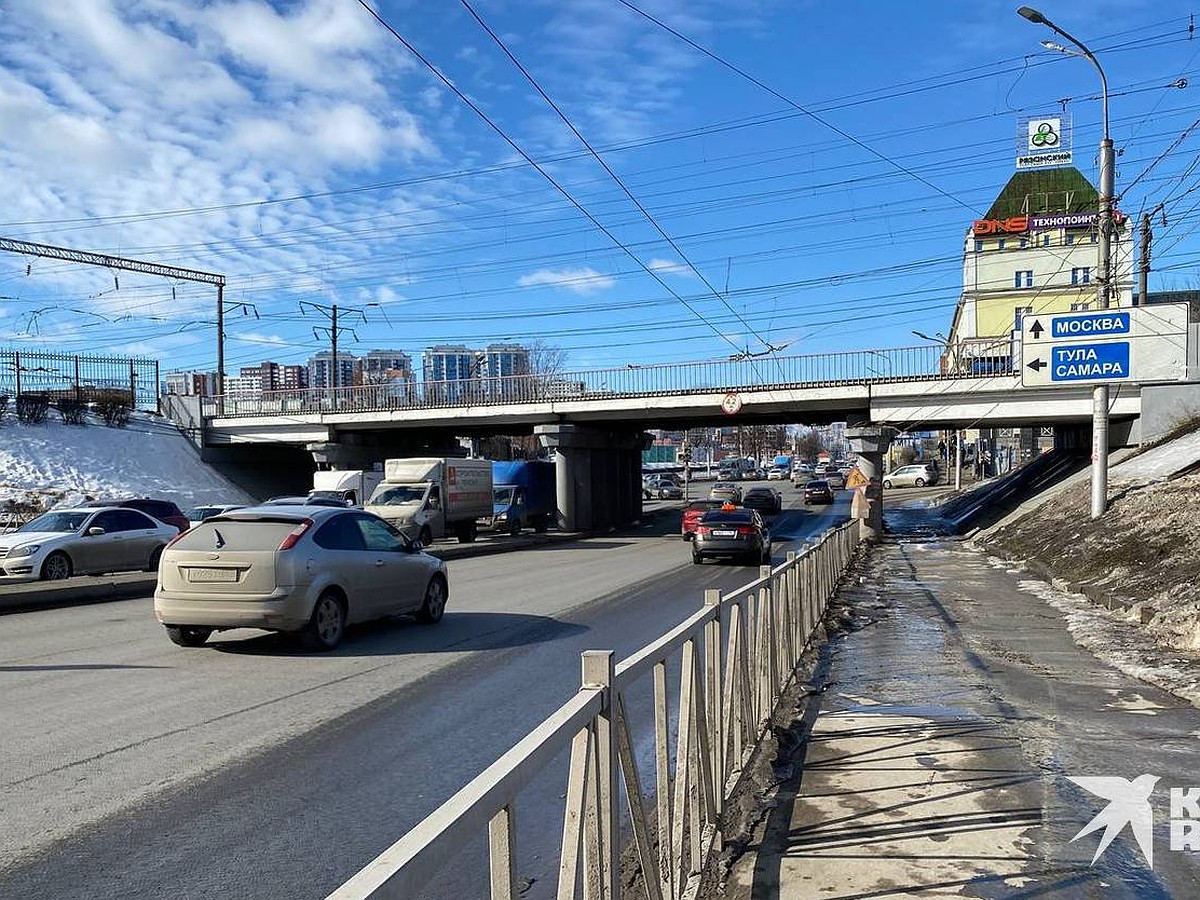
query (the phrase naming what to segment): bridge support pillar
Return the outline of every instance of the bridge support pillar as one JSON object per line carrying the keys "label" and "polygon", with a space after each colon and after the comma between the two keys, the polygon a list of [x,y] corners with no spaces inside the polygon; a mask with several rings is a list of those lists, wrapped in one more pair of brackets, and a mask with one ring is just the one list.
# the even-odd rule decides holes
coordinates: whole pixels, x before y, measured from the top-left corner
{"label": "bridge support pillar", "polygon": [[867,479],[867,483],[855,489],[851,512],[852,516],[859,519],[862,539],[869,541],[879,541],[883,532],[883,492],[882,483],[884,455],[896,433],[896,429],[886,426],[863,425],[846,429],[846,437],[858,458],[858,468]]}
{"label": "bridge support pillar", "polygon": [[534,432],[543,446],[555,450],[557,455],[556,474],[558,528],[569,531],[585,531],[616,527],[635,521],[641,513],[640,470],[644,437],[641,431],[613,432],[567,424],[535,426]]}

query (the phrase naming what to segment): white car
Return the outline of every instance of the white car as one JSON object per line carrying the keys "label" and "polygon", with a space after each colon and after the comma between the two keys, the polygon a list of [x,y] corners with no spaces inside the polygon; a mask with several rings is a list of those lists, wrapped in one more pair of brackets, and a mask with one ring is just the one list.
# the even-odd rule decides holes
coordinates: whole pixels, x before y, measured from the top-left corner
{"label": "white car", "polygon": [[920,487],[936,484],[938,480],[938,472],[933,466],[925,464],[913,464],[900,467],[883,477],[883,488],[910,486]]}
{"label": "white car", "polygon": [[186,510],[185,514],[189,521],[189,527],[194,527],[209,518],[231,511],[244,508],[246,504],[212,504],[199,506]]}
{"label": "white car", "polygon": [[27,581],[65,579],[75,575],[135,570],[156,571],[164,547],[180,533],[177,527],[157,520],[135,509],[111,507],[55,510],[38,517],[14,532],[0,536],[0,578]]}
{"label": "white car", "polygon": [[786,473],[784,469],[778,468],[773,468],[767,471],[767,480],[783,480]]}

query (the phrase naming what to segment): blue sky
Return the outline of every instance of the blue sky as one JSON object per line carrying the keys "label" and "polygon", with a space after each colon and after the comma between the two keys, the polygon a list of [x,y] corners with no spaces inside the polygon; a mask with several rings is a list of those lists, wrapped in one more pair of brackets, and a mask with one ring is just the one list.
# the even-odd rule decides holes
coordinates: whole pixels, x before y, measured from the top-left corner
{"label": "blue sky", "polygon": [[[0,235],[226,274],[227,370],[261,361],[300,362],[327,345],[326,320],[300,301],[364,310],[345,313],[342,349],[399,348],[414,355],[436,343],[540,342],[565,349],[569,369],[711,359],[776,347],[786,355],[920,343],[910,332],[946,330],[960,289],[963,238],[1013,171],[1017,116],[1066,110],[1074,121],[1076,165],[1094,181],[1100,117],[1097,75],[1088,63],[1040,47],[1053,34],[1016,16],[1014,2],[775,2],[771,0],[630,0],[633,4],[817,117],[747,81],[617,0],[472,0],[471,6],[615,174],[610,176],[463,5],[455,0],[376,0],[371,6],[510,138],[518,153],[354,0],[191,2],[187,0],[0,0]],[[1119,193],[1141,176],[1119,205],[1132,215],[1166,201],[1168,227],[1157,226],[1151,289],[1197,287],[1200,243],[1192,237],[1200,208],[1200,125],[1179,140],[1200,115],[1200,38],[1189,38],[1190,7],[1175,2],[1059,2],[1038,8],[1095,50],[1108,74]],[[215,290],[208,287],[0,252],[0,345],[153,356],[169,369],[215,366]],[[586,213],[522,158],[533,158]]]}

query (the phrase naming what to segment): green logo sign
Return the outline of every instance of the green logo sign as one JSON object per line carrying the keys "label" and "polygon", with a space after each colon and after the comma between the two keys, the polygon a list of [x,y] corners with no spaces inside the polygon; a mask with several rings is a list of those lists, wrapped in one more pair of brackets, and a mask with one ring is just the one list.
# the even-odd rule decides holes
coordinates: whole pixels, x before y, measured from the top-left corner
{"label": "green logo sign", "polygon": [[1048,149],[1057,145],[1060,139],[1053,122],[1049,121],[1043,121],[1036,124],[1035,128],[1031,122],[1031,131],[1029,142],[1032,148],[1041,149]]}

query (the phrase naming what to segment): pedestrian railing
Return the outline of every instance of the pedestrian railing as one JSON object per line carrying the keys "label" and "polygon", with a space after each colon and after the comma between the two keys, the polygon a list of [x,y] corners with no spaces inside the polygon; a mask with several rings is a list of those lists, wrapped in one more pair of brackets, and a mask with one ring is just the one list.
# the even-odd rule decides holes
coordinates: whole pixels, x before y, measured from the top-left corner
{"label": "pedestrian railing", "polygon": [[993,376],[1012,373],[1011,341],[1006,338],[942,346],[923,346],[764,358],[735,356],[731,359],[656,365],[637,365],[546,374],[524,374],[481,379],[418,382],[411,380],[337,387],[255,392],[202,398],[203,418],[368,412],[625,399],[631,397],[730,392]]}
{"label": "pedestrian railing", "polygon": [[[781,566],[763,566],[757,579],[725,596],[709,589],[699,610],[670,631],[615,665],[612,651],[586,651],[582,656],[582,685],[576,694],[492,765],[329,896],[333,900],[414,896],[487,828],[492,899],[514,900],[519,894],[516,863],[516,802],[520,791],[566,750],[570,749],[556,896],[561,900],[582,896],[587,900],[618,900],[620,889],[622,794],[626,799],[629,826],[647,900],[674,900],[694,894],[710,851],[720,847],[723,810],[815,632],[859,541],[859,522],[853,521],[831,530],[800,553],[789,552]],[[654,773],[649,785],[639,770],[625,698],[653,677]],[[667,665],[681,656],[675,739],[671,740]]]}

